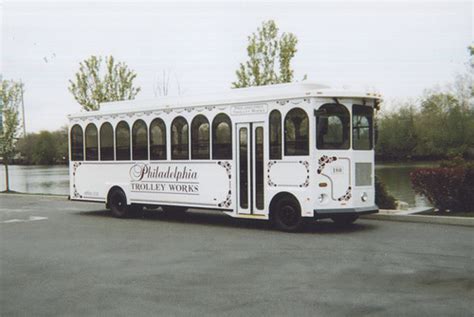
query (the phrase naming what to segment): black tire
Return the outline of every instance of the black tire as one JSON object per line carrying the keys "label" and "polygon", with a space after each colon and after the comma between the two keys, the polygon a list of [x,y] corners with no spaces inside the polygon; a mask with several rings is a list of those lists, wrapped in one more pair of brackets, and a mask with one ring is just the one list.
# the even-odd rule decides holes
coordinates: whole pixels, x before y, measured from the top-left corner
{"label": "black tire", "polygon": [[130,216],[131,212],[131,208],[127,204],[126,196],[124,192],[120,189],[114,189],[110,194],[108,204],[112,212],[113,216],[117,217],[118,218],[126,218]]}
{"label": "black tire", "polygon": [[337,224],[342,226],[346,226],[350,225],[355,222],[358,218],[358,215],[339,215],[331,218],[332,221]]}
{"label": "black tire", "polygon": [[304,223],[304,219],[301,215],[301,209],[298,202],[294,198],[290,197],[284,197],[277,202],[272,209],[271,220],[276,229],[287,232],[296,232],[300,231],[303,227]]}

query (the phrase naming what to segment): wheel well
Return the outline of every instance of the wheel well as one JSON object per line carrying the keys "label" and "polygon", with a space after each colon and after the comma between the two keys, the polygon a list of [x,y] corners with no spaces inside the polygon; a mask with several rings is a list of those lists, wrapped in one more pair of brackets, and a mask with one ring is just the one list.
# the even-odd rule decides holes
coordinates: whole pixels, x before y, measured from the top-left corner
{"label": "wheel well", "polygon": [[114,190],[120,190],[124,193],[125,193],[123,189],[119,186],[115,185],[116,186],[112,186],[109,190],[107,196],[106,205],[107,209],[109,206],[109,202],[111,194]]}
{"label": "wheel well", "polygon": [[270,203],[269,210],[270,219],[272,217],[272,213],[274,212],[276,204],[282,199],[287,198],[293,199],[298,205],[301,211],[301,206],[297,198],[292,194],[288,192],[279,192],[279,193],[275,195],[272,199]]}

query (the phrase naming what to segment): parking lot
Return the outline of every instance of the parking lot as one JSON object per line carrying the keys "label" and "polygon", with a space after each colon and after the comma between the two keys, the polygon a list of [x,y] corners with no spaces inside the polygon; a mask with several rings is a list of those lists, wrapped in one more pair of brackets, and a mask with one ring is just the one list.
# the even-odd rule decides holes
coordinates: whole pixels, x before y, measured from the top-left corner
{"label": "parking lot", "polygon": [[270,230],[264,222],[238,220],[216,213],[191,211],[184,218],[174,219],[152,211],[146,212],[143,217],[125,220],[112,218],[102,204],[71,202],[62,197],[2,194],[0,198],[0,316],[30,315],[41,316],[67,315],[72,316],[95,315],[126,316],[175,315],[261,316],[290,315],[296,316],[363,315],[471,316],[474,309],[474,230],[468,227],[369,220],[361,219],[349,228],[339,227],[328,221],[309,226],[304,233],[292,234]]}

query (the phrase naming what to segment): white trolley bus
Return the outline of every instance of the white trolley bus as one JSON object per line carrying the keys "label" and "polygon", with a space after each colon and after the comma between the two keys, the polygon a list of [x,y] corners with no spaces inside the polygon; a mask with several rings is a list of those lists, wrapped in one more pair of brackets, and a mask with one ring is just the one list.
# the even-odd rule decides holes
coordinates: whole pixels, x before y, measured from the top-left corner
{"label": "white trolley bus", "polygon": [[311,83],[295,83],[232,90],[225,94],[190,98],[164,98],[147,101],[129,101],[104,103],[99,111],[84,112],[69,116],[70,166],[70,200],[103,202],[118,217],[127,217],[143,207],[161,207],[164,211],[182,213],[188,208],[217,209],[232,217],[271,220],[277,228],[287,231],[298,230],[307,218],[330,218],[339,223],[352,223],[360,215],[379,211],[374,201],[374,152],[373,113],[381,101],[380,95],[375,94],[333,90],[328,87]]}

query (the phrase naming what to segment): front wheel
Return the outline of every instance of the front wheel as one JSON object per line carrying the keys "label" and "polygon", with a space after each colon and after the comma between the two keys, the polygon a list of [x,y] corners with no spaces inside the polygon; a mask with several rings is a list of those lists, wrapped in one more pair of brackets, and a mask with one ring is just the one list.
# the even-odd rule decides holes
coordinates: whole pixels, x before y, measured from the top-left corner
{"label": "front wheel", "polygon": [[118,218],[125,218],[129,216],[131,212],[131,211],[127,203],[125,194],[122,190],[118,189],[114,189],[112,193],[110,195],[109,201],[109,205],[113,215]]}
{"label": "front wheel", "polygon": [[335,216],[331,218],[333,222],[337,223],[336,224],[345,226],[349,225],[353,223],[358,219],[358,215],[352,215],[348,214],[350,215],[343,215]]}
{"label": "front wheel", "polygon": [[296,232],[301,230],[304,224],[303,218],[301,216],[301,209],[298,203],[295,199],[287,197],[289,198],[283,198],[277,202],[275,207],[272,213],[272,221],[275,226],[278,230],[289,232]]}

